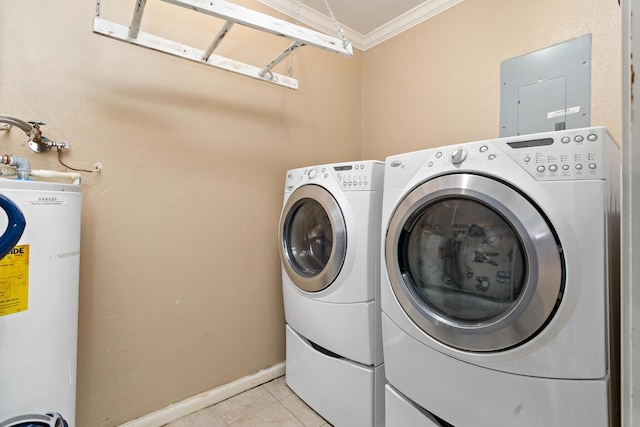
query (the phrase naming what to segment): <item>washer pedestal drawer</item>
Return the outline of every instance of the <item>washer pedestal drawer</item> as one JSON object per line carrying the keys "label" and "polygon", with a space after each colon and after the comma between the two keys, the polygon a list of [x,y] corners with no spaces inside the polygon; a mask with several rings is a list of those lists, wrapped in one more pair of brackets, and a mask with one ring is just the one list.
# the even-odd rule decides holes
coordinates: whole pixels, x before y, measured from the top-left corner
{"label": "washer pedestal drawer", "polygon": [[361,364],[335,355],[327,354],[313,347],[311,343],[287,325],[286,330],[286,383],[294,392],[322,417],[336,427],[384,427],[384,364],[375,367]]}

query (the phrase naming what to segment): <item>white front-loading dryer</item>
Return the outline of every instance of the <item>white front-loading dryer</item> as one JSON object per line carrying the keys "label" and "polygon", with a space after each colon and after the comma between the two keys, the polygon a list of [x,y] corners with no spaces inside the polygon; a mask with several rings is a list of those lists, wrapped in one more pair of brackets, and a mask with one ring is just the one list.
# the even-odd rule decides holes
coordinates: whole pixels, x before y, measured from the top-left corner
{"label": "white front-loading dryer", "polygon": [[406,426],[398,417],[402,408],[437,425],[461,427],[540,426],[614,426],[618,416],[617,331],[619,272],[619,149],[603,127],[595,127],[467,143],[392,156],[386,160],[382,226],[382,322],[388,406],[387,427]]}
{"label": "white front-loading dryer", "polygon": [[379,426],[384,420],[384,383],[380,307],[380,225],[384,163],[376,161],[358,161],[343,163],[312,166],[288,171],[286,177],[284,203],[279,226],[279,245],[282,264],[283,295],[286,321],[286,380],[288,385],[319,414],[336,426]]}

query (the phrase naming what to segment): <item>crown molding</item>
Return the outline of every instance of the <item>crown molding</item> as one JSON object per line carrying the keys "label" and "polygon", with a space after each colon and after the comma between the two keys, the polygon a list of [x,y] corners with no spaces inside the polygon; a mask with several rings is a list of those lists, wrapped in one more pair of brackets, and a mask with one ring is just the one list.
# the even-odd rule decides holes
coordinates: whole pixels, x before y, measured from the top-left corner
{"label": "crown molding", "polygon": [[[460,3],[465,0],[426,0],[425,2],[383,25],[365,35],[340,24],[347,38],[355,48],[365,51],[431,18]],[[299,21],[317,30],[327,34],[332,34],[338,31],[329,17],[304,4],[299,5],[300,11],[296,2],[291,0],[257,0],[258,2],[270,7],[275,10]]]}

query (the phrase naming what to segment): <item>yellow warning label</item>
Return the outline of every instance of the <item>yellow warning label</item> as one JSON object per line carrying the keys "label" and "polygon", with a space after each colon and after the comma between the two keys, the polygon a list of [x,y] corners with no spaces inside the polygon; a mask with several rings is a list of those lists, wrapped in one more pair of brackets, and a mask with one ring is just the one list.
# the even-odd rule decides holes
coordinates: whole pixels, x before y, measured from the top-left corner
{"label": "yellow warning label", "polygon": [[27,310],[28,306],[28,282],[29,260],[29,245],[20,245],[14,247],[5,257],[0,260],[0,316],[3,316]]}

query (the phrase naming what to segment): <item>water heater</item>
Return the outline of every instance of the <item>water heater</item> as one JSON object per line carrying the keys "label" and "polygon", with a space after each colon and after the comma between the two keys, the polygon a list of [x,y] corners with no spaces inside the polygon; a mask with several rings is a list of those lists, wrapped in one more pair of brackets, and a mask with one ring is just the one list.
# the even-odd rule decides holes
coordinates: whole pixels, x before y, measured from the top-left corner
{"label": "water heater", "polygon": [[4,255],[0,260],[0,426],[41,426],[56,425],[75,427],[76,377],[80,240],[81,206],[80,185],[0,178],[0,256]]}

